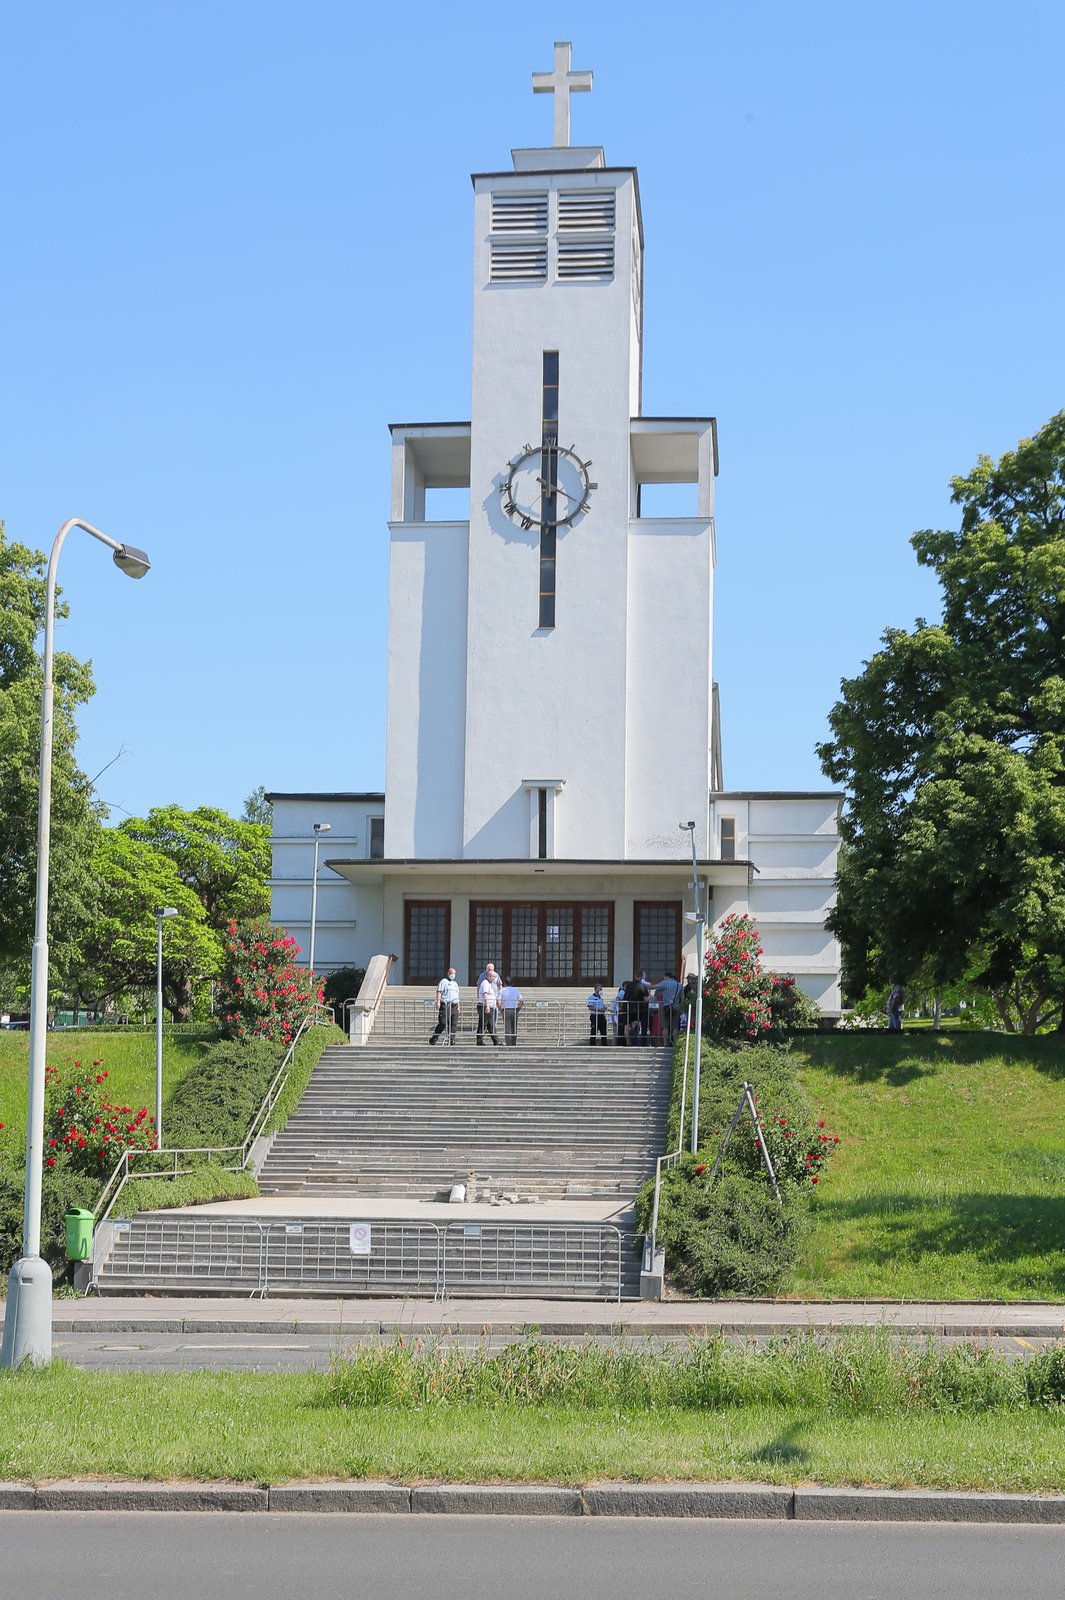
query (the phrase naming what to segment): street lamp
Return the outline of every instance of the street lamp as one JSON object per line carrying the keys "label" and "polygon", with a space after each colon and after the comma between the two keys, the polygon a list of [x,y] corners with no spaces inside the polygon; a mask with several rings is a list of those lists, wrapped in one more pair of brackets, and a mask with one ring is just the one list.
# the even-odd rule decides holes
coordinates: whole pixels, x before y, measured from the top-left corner
{"label": "street lamp", "polygon": [[696,927],[697,971],[695,1018],[695,1043],[692,1106],[691,1152],[695,1152],[698,1145],[698,1125],[702,1035],[702,1019],[705,952],[705,923],[702,907],[695,837],[696,822],[690,821],[678,825],[681,830],[690,832],[693,875],[694,913],[686,914],[686,920],[693,921]]}
{"label": "street lamp", "polygon": [[156,1002],[156,1049],[155,1053],[156,1075],[156,1109],[155,1116],[157,1148],[162,1148],[162,1102],[163,1064],[162,981],[163,923],[165,919],[177,917],[181,913],[174,907],[161,907],[154,910],[157,923]]}
{"label": "street lamp", "polygon": [[145,552],[114,540],[82,519],[72,518],[63,523],[52,546],[47,571],[42,694],[41,700],[35,930],[31,961],[30,1024],[23,1241],[23,1256],[11,1267],[0,1367],[18,1367],[25,1359],[39,1365],[50,1361],[52,1348],[51,1270],[40,1256],[48,986],[48,912],[54,692],[54,638],[56,575],[59,556],[69,531],[77,526],[110,548],[116,566],[130,578],[142,578],[151,567]]}
{"label": "street lamp", "polygon": [[313,977],[316,927],[318,865],[320,836],[331,831],[331,824],[323,822],[313,824],[314,838],[313,869],[312,876],[310,930],[308,966],[309,976]]}

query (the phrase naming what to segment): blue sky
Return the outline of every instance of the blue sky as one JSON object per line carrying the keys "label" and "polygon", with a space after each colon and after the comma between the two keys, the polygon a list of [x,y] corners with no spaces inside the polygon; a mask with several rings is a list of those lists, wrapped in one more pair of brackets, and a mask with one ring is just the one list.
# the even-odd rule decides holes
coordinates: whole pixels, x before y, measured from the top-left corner
{"label": "blue sky", "polygon": [[73,611],[60,643],[94,663],[99,693],[82,718],[81,764],[99,783],[116,819],[158,803],[240,805],[250,789],[360,789],[383,785],[390,422],[469,416],[471,172],[508,166],[510,147],[551,143],[550,98],[531,94],[530,73],[551,68],[553,39],[572,39],[575,68],[595,70],[595,92],[573,99],[573,142],[605,145],[608,161],[639,167],[646,237],[645,412],[717,415],[720,441],[716,671],[723,693],[725,780],[731,788],[824,787],[813,749],[840,684],[874,650],[882,628],[936,613],[936,589],[908,549],[913,529],[954,524],[947,480],[983,452],[998,455],[1065,405],[1060,120],[1065,9],[1039,0],[903,0],[887,9],[835,2],[646,6],[578,3],[544,9],[482,4],[372,8],[329,0],[14,5],[0,7],[4,131],[0,168],[0,511],[10,536],[42,549],[70,514],[150,550],[154,572],[130,585],[88,537],[68,540],[60,578]]}

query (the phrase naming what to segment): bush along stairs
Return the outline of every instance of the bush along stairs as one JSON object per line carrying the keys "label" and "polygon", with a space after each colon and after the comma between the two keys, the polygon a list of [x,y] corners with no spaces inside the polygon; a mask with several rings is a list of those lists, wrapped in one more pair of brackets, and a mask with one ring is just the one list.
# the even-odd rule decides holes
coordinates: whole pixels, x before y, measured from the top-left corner
{"label": "bush along stairs", "polygon": [[478,1048],[468,1035],[453,1046],[386,1038],[363,1048],[337,1046],[325,1050],[291,1119],[275,1138],[258,1176],[262,1198],[139,1215],[119,1227],[95,1280],[100,1293],[150,1292],[280,1294],[628,1298],[639,1293],[639,1257],[631,1204],[664,1147],[672,1052],[661,1046],[592,1048],[528,1042]]}

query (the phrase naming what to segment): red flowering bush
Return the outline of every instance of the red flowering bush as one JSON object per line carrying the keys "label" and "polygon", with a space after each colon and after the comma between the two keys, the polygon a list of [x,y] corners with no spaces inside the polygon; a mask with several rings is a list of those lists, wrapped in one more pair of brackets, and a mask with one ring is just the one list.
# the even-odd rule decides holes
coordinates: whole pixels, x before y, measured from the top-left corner
{"label": "red flowering bush", "polygon": [[772,1027],[771,995],[776,979],[764,970],[759,959],[763,953],[757,930],[750,917],[745,915],[729,915],[713,933],[706,953],[703,990],[703,1032],[711,1039],[757,1039],[767,1035]]}
{"label": "red flowering bush", "polygon": [[779,976],[761,966],[763,951],[757,927],[747,914],[727,916],[712,934],[705,960],[703,995],[703,1035],[715,1040],[759,1040],[793,1027],[816,1025],[818,1010],[802,993],[791,976]]}
{"label": "red flowering bush", "polygon": [[286,931],[258,921],[239,925],[233,921],[227,928],[223,968],[216,993],[225,1036],[236,1039],[257,1038],[289,1044],[306,1012],[323,997],[322,983],[293,961],[299,945]]}
{"label": "red flowering bush", "polygon": [[77,1060],[68,1062],[63,1070],[50,1065],[45,1070],[46,1086],[44,1153],[46,1174],[61,1168],[100,1179],[105,1178],[125,1150],[151,1151],[157,1147],[155,1123],[147,1108],[116,1105],[105,1098],[108,1075],[98,1060],[85,1067]]}
{"label": "red flowering bush", "polygon": [[803,1114],[793,1118],[780,1114],[774,1114],[768,1117],[760,1117],[763,1135],[778,1181],[817,1184],[823,1169],[839,1144],[839,1139],[828,1130],[824,1121],[815,1121]]}

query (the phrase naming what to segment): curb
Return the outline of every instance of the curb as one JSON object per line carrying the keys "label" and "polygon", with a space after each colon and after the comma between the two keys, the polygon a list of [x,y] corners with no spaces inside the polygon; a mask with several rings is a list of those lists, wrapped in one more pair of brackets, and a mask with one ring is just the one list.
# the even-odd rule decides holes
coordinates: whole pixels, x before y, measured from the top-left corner
{"label": "curb", "polygon": [[42,1484],[0,1483],[0,1511],[157,1511],[463,1515],[648,1517],[826,1522],[852,1521],[926,1523],[1065,1525],[1065,1496],[921,1490],[895,1490],[721,1483],[701,1485],[662,1483],[590,1485],[580,1489],[549,1485],[463,1485],[407,1486],[376,1482],[290,1483],[267,1488],[225,1484],[66,1481]]}
{"label": "curb", "polygon": [[301,1334],[307,1336],[457,1336],[525,1335],[533,1330],[544,1337],[575,1337],[586,1336],[632,1338],[723,1335],[759,1337],[786,1334],[836,1334],[871,1327],[901,1336],[976,1338],[1059,1338],[1065,1335],[1065,1323],[985,1322],[881,1322],[869,1323],[813,1322],[803,1319],[784,1321],[660,1322],[653,1324],[614,1321],[586,1322],[541,1319],[454,1321],[417,1323],[375,1319],[345,1322],[292,1319],[140,1318],[123,1314],[111,1319],[103,1317],[76,1319],[58,1317],[53,1320],[53,1332],[62,1335],[149,1332],[172,1334]]}

